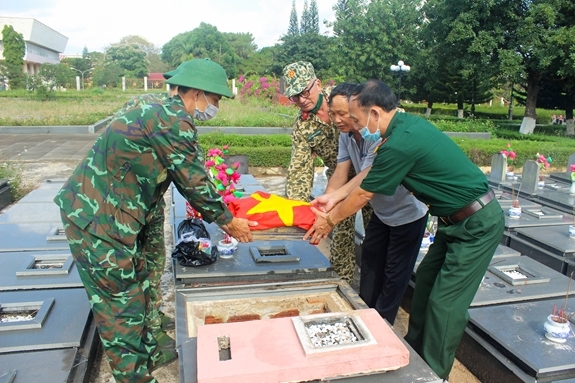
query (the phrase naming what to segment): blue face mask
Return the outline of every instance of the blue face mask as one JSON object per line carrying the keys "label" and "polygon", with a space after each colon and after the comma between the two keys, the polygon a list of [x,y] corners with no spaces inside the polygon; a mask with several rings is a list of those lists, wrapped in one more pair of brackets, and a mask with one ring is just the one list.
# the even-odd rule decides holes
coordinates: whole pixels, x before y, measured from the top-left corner
{"label": "blue face mask", "polygon": [[366,126],[359,130],[359,132],[362,138],[367,141],[374,142],[378,141],[381,137],[381,134],[379,130],[379,120],[378,123],[378,127],[374,133],[370,133],[368,126],[371,113],[368,115],[368,119],[366,125]]}

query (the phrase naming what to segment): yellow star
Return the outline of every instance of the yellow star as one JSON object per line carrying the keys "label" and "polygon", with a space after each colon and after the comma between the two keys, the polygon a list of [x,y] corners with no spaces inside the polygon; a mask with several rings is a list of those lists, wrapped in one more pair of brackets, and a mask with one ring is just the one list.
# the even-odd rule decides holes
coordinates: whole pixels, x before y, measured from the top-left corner
{"label": "yellow star", "polygon": [[277,212],[280,219],[286,226],[293,226],[294,215],[293,208],[297,206],[303,206],[310,205],[309,203],[302,201],[289,200],[272,194],[267,199],[256,193],[255,193],[250,196],[260,202],[248,211],[247,214],[265,213],[273,211]]}

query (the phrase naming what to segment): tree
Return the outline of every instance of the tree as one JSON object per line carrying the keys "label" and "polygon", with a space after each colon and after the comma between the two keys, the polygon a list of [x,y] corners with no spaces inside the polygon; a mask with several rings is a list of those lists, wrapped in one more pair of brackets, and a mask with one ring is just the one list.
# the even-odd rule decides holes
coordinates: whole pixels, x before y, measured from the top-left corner
{"label": "tree", "polygon": [[25,43],[23,35],[15,31],[11,25],[6,24],[2,31],[3,53],[4,59],[2,72],[4,76],[8,78],[11,89],[21,89],[25,87],[25,79],[22,70],[24,64],[25,48]]}
{"label": "tree", "polygon": [[305,34],[309,32],[311,27],[310,24],[310,18],[307,0],[304,0],[304,5],[300,21],[300,32],[301,34]]}
{"label": "tree", "polygon": [[[346,80],[360,82],[370,79],[381,79],[389,84],[395,81],[389,67],[401,59],[416,70],[411,60],[415,57],[419,45],[417,38],[417,28],[421,24],[419,7],[420,1],[416,0],[374,0],[370,2],[363,0],[339,0],[334,7],[336,15],[336,21],[332,24],[336,40],[333,65],[339,75]],[[405,84],[409,85],[409,76],[404,76]]]}
{"label": "tree", "polygon": [[247,59],[253,55],[257,50],[257,46],[254,42],[254,38],[252,34],[248,32],[249,33],[223,33],[224,37],[225,37],[234,53],[241,59],[243,60]]}
{"label": "tree", "polygon": [[274,63],[274,58],[277,54],[276,52],[278,49],[279,45],[271,47],[265,47],[260,50],[256,52],[247,59],[242,62],[239,67],[239,73],[246,75],[254,75],[263,76],[268,75],[272,73],[272,67]]}
{"label": "tree", "polygon": [[127,45],[112,46],[107,49],[106,54],[106,60],[108,63],[115,62],[122,71],[122,75],[126,77],[132,77],[141,78],[148,75],[148,71],[146,57],[146,53],[136,44],[125,44]]}
{"label": "tree", "polygon": [[292,7],[290,15],[289,25],[287,35],[290,36],[295,36],[299,34],[298,16],[297,14],[295,0],[293,0],[292,3]]}
{"label": "tree", "polygon": [[[173,38],[162,47],[162,60],[170,64],[172,67],[176,67],[183,62],[195,58],[209,58],[223,66],[229,77],[235,77],[238,72],[238,68],[241,62],[241,58],[236,53],[223,33],[219,32],[216,27],[201,21],[200,26],[191,31],[179,34]],[[248,38],[252,34],[246,34]]]}
{"label": "tree", "polygon": [[317,5],[316,0],[311,0],[308,18],[309,16],[309,32],[319,34],[320,30],[319,25],[319,17]]}
{"label": "tree", "polygon": [[282,36],[282,44],[277,44],[274,48],[274,54],[271,70],[274,75],[281,76],[283,68],[288,64],[293,62],[302,60],[311,62],[313,64],[317,77],[323,80],[334,78],[335,74],[332,68],[334,50],[332,46],[334,38],[312,33],[308,33],[295,36]]}
{"label": "tree", "polygon": [[148,65],[147,65],[149,72],[165,72],[169,70],[170,66],[162,61],[160,55],[160,49],[155,45],[143,37],[136,35],[129,35],[124,37],[117,43],[111,44],[110,47],[114,46],[118,47],[119,46],[126,45],[135,44],[142,50],[146,53],[146,58]]}

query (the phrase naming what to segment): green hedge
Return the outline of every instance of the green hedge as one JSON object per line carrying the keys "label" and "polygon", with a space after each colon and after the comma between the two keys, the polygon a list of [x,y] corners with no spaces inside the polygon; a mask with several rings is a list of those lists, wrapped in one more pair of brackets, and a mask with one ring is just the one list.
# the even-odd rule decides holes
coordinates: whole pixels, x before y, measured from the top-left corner
{"label": "green hedge", "polygon": [[[527,159],[535,160],[538,152],[553,158],[552,166],[561,168],[566,166],[569,156],[575,152],[575,140],[566,138],[538,135],[521,135],[520,137],[528,137],[532,139],[520,139],[494,138],[489,140],[473,139],[458,137],[452,138],[473,162],[479,166],[490,166],[492,155],[505,149],[508,142],[512,145],[513,150],[517,153],[516,166],[521,168]],[[249,166],[258,167],[287,167],[289,163],[291,154],[291,140],[288,134],[262,135],[248,135],[213,133],[200,134],[200,143],[205,150],[214,147],[222,147],[229,144],[230,155],[247,155],[249,160]],[[318,159],[316,165],[322,164]],[[497,136],[501,132],[497,130]]]}

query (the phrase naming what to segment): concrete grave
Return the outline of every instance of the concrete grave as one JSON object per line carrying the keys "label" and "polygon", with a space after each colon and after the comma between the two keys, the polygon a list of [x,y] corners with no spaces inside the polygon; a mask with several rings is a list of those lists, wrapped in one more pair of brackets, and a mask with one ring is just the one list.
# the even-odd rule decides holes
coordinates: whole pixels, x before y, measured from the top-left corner
{"label": "concrete grave", "polygon": [[513,233],[519,229],[536,227],[541,228],[548,226],[570,226],[573,222],[573,216],[566,213],[547,206],[544,206],[540,208],[530,208],[522,209],[522,215],[518,218],[511,218],[506,210],[505,213],[505,230],[501,242],[503,245],[510,246],[510,239],[513,235]]}
{"label": "concrete grave", "polygon": [[83,287],[71,253],[62,251],[51,252],[45,251],[31,252],[10,252],[0,253],[0,291],[37,289],[58,288]]}
{"label": "concrete grave", "polygon": [[[529,302],[469,309],[470,323],[467,333],[482,345],[486,351],[500,361],[508,360],[503,364],[518,378],[524,382],[557,382],[575,378],[575,337],[571,336],[565,344],[558,344],[547,339],[544,334],[543,325],[548,315],[552,313],[554,305],[563,306],[564,299],[556,299],[534,302]],[[477,358],[474,354],[464,355],[459,354],[458,358],[467,366],[466,359]],[[480,379],[493,371],[482,371],[471,369]],[[575,309],[574,298],[569,298],[568,307],[571,312]],[[512,381],[507,379],[499,381]]]}
{"label": "concrete grave", "polygon": [[[174,259],[174,275],[177,284],[192,285],[202,285],[261,283],[276,281],[284,281],[308,279],[332,278],[337,277],[329,261],[316,247],[301,239],[303,236],[302,229],[298,229],[298,240],[268,240],[258,239],[266,233],[254,232],[255,237],[252,243],[240,243],[234,255],[228,259],[218,259],[214,264],[197,267],[190,267],[182,266]],[[213,224],[206,224],[213,244],[223,235],[217,225]]]}
{"label": "concrete grave", "polygon": [[13,223],[0,224],[0,253],[5,252],[28,251],[61,250],[69,250],[68,242],[63,229],[62,223]]}
{"label": "concrete grave", "polygon": [[570,167],[570,165],[575,164],[575,154],[571,154],[568,160],[567,166],[565,172],[555,173],[551,173],[549,177],[560,182],[569,183],[569,184],[572,182],[570,176],[571,172]]}
{"label": "concrete grave", "polygon": [[61,222],[60,209],[54,202],[22,203],[18,202],[14,205],[4,210],[0,215],[0,224],[34,223],[47,222],[53,222],[57,223]]}
{"label": "concrete grave", "polygon": [[80,347],[83,335],[90,316],[90,308],[85,290],[81,288],[37,290],[0,292],[0,318],[4,318],[0,324],[0,354],[21,351],[26,351],[72,347]]}
{"label": "concrete grave", "polygon": [[550,191],[546,191],[538,195],[534,201],[541,204],[552,207],[565,213],[572,215],[575,211],[575,195],[569,195],[569,187],[566,186],[558,190]]}
{"label": "concrete grave", "polygon": [[564,225],[560,226],[553,226],[518,228],[513,235],[509,236],[509,246],[514,249],[563,274],[567,274],[570,265],[575,265],[575,240],[568,237],[568,227]]}
{"label": "concrete grave", "polygon": [[[334,349],[328,352],[305,354],[291,318],[279,318],[256,322],[223,323],[199,327],[197,340],[198,354],[197,358],[198,383],[226,383],[233,381],[237,383],[263,382],[301,381],[368,374],[393,370],[406,366],[409,361],[409,351],[392,331],[390,327],[373,308],[354,312],[368,328],[375,341],[356,347],[350,353],[347,345],[338,350]],[[221,345],[217,341],[222,335],[228,338],[231,357],[227,360],[220,357]]]}

